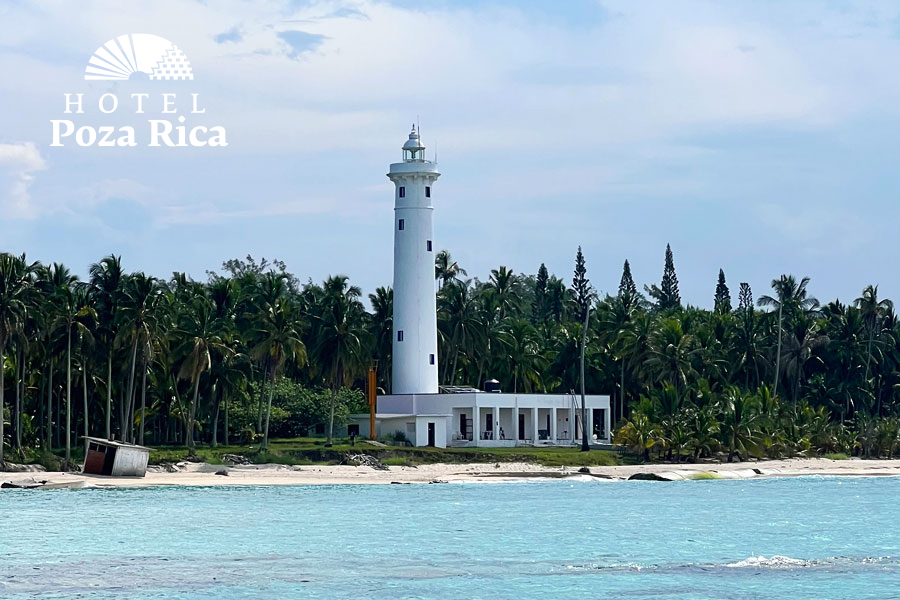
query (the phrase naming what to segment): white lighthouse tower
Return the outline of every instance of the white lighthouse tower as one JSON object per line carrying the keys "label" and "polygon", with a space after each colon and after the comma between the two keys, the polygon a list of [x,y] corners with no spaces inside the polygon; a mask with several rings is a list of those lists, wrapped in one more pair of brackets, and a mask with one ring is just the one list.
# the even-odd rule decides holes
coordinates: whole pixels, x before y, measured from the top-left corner
{"label": "white lighthouse tower", "polygon": [[435,284],[435,268],[432,215],[432,186],[439,176],[436,163],[424,159],[424,148],[414,125],[408,139],[402,147],[402,162],[391,164],[388,176],[395,185],[393,315],[392,371],[392,394],[425,394],[438,392],[436,301]]}

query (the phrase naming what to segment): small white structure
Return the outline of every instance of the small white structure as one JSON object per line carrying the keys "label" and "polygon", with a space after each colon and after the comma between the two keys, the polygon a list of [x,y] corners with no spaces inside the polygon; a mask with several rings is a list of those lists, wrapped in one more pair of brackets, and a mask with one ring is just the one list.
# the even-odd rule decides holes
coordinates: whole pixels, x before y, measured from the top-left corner
{"label": "small white structure", "polygon": [[[509,394],[486,392],[469,388],[445,388],[448,393],[439,393],[432,186],[440,175],[436,163],[426,160],[418,131],[414,126],[402,148],[402,162],[391,164],[388,176],[395,185],[392,374],[392,394],[377,399],[376,437],[401,432],[415,446],[471,446],[570,445],[580,442],[585,430],[590,441],[608,441],[610,428],[609,396],[586,396],[587,424],[581,424],[581,399],[571,394]],[[370,415],[352,415],[349,432],[368,431]]]}
{"label": "small white structure", "polygon": [[[400,432],[415,446],[461,447],[567,446],[580,444],[583,433],[587,430],[589,443],[608,443],[610,428],[609,396],[592,395],[585,398],[587,426],[582,427],[581,396],[569,394],[510,394],[470,391],[459,393],[392,395],[379,397],[376,418],[376,436],[381,437]],[[352,415],[351,426],[357,425],[357,430],[365,430],[368,426],[369,415]]]}
{"label": "small white structure", "polygon": [[90,474],[116,476],[127,476],[144,477],[149,459],[150,448],[142,446],[93,437],[84,437],[88,444],[82,471],[83,473]]}

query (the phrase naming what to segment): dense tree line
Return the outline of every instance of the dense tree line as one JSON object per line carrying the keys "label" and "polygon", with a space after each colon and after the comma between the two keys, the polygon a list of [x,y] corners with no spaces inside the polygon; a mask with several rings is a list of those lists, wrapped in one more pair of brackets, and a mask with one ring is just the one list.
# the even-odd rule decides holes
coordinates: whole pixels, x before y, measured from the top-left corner
{"label": "dense tree line", "polygon": [[[304,394],[281,385],[284,379],[329,393],[315,396],[325,404],[330,438],[335,414],[345,415],[347,403],[359,405],[359,396],[341,392],[362,378],[371,363],[373,316],[365,310],[359,289],[342,276],[330,277],[321,284],[300,285],[280,261],[226,261],[223,274],[209,273],[207,282],[199,283],[178,272],[168,280],[124,271],[119,256],[110,256],[90,266],[88,279],[80,282],[64,265],[32,263],[23,256],[0,254],[0,425],[0,462],[7,447],[22,457],[27,448],[64,448],[66,461],[80,436],[104,436],[135,443],[180,443],[192,448],[199,442],[228,442],[236,427],[229,423],[230,410],[236,414],[240,435],[248,419],[263,448],[267,446],[276,389],[288,406],[309,406],[298,400]],[[278,426],[288,419],[275,406]],[[314,426],[300,417],[294,421]]]}
{"label": "dense tree line", "polygon": [[[485,281],[471,278],[445,250],[436,255],[435,274],[438,305],[440,384],[479,386],[495,377],[505,392],[567,392],[579,388],[579,363],[585,318],[591,312],[585,352],[587,392],[611,394],[617,440],[646,455],[678,460],[724,452],[731,456],[778,456],[818,452],[857,452],[863,455],[892,454],[900,436],[897,392],[900,381],[900,329],[892,305],[870,285],[850,305],[835,301],[823,306],[808,292],[809,279],[781,275],[755,304],[749,284],[740,283],[736,308],[722,270],[710,287],[713,310],[682,305],[672,249],[666,246],[662,280],[640,292],[625,261],[617,294],[599,298],[591,286],[585,256],[578,248],[571,286],[541,265],[533,276],[500,266]],[[270,435],[300,435],[307,427],[326,425],[329,437],[350,411],[364,408],[361,392],[368,368],[377,365],[380,393],[389,393],[392,332],[392,290],[381,286],[368,296],[368,311],[361,291],[342,276],[302,284],[280,261],[231,260],[200,283],[179,272],[166,280],[124,270],[120,258],[112,255],[90,266],[88,279],[80,282],[64,265],[32,263],[23,256],[0,254],[0,462],[10,449],[21,457],[27,449],[63,448],[68,459],[80,436],[95,435],[139,443],[216,444],[236,438],[258,439],[265,448]]]}
{"label": "dense tree line", "polygon": [[662,280],[639,292],[626,259],[617,293],[597,299],[591,290],[584,259],[579,247],[571,288],[541,265],[536,275],[516,275],[504,266],[492,271],[488,281],[470,280],[445,252],[439,256],[437,274],[442,283],[438,297],[442,383],[479,385],[487,375],[500,379],[505,391],[538,392],[578,390],[578,363],[585,309],[592,308],[586,347],[586,387],[589,392],[611,394],[617,440],[643,455],[678,460],[726,453],[729,459],[839,452],[891,456],[900,439],[900,327],[891,302],[878,296],[877,285],[868,285],[850,305],[836,300],[823,306],[808,291],[809,279],[782,274],[755,304],[749,283],[739,285],[738,305],[734,308],[723,269],[710,287],[713,311],[682,305],[672,249],[666,246]]}

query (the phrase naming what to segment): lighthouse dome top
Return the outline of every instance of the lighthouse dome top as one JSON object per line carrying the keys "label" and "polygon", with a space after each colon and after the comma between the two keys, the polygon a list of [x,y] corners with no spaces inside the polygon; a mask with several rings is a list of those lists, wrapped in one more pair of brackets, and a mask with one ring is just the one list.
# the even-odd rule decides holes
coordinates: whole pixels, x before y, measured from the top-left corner
{"label": "lighthouse dome top", "polygon": [[418,133],[415,124],[413,125],[407,141],[402,146],[404,161],[424,161],[424,152],[425,148],[422,144]]}

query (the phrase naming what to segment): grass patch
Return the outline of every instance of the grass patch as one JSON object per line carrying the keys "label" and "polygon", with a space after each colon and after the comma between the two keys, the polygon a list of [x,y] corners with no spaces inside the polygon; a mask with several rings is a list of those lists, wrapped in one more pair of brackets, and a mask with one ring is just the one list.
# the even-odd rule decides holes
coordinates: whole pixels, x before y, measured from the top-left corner
{"label": "grass patch", "polygon": [[711,472],[698,472],[690,475],[687,479],[694,480],[714,480],[723,478],[719,474]]}
{"label": "grass patch", "polygon": [[[398,446],[372,446],[359,439],[355,445],[350,445],[349,439],[335,439],[333,446],[327,448],[325,438],[294,438],[270,440],[268,451],[260,451],[258,446],[221,445],[215,448],[199,445],[194,452],[195,457],[211,464],[222,464],[222,454],[230,453],[244,456],[254,463],[269,463],[299,465],[319,464],[323,465],[340,463],[348,453],[365,453],[381,460],[384,464],[398,466],[416,466],[424,464],[445,463],[453,464],[526,462],[551,467],[574,466],[610,466],[620,464],[619,456],[614,452],[599,450],[584,452],[574,447],[444,448]],[[186,459],[189,453],[186,447],[163,447],[153,448],[150,457],[150,463],[179,462]]]}
{"label": "grass patch", "polygon": [[847,454],[840,452],[836,453],[826,453],[823,457],[827,459],[834,460],[849,460],[849,456]]}

